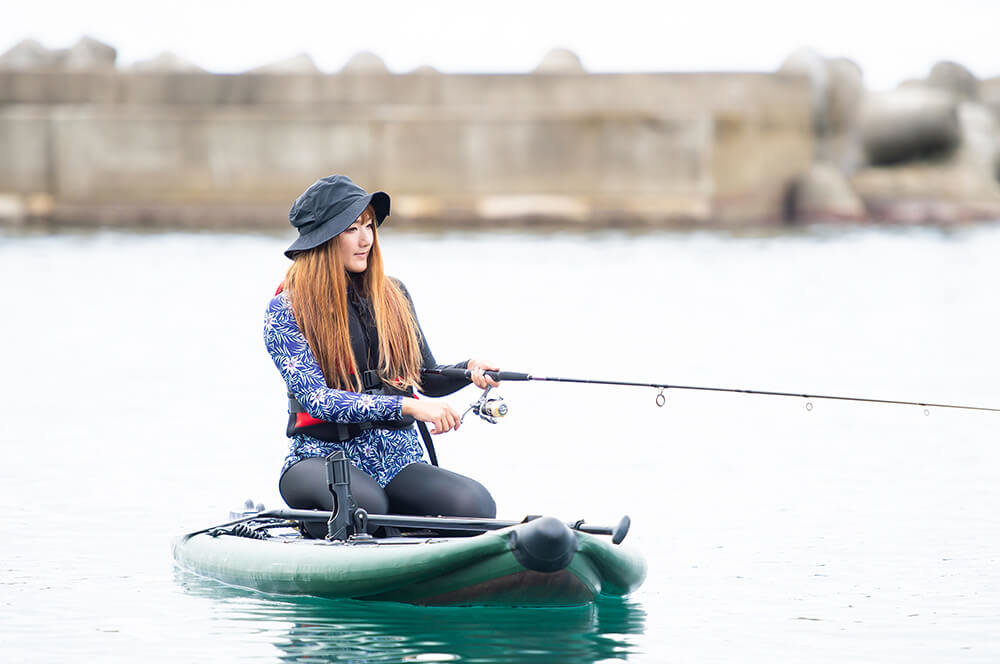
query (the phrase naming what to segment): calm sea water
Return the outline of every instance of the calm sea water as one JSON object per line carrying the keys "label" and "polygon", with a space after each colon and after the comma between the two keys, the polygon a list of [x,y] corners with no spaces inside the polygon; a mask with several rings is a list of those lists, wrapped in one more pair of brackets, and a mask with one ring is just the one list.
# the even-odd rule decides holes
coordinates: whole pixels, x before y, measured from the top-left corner
{"label": "calm sea water", "polygon": [[[436,442],[443,464],[489,485],[505,518],[534,513],[612,523],[628,512],[635,524],[626,544],[643,551],[651,570],[644,586],[633,597],[584,609],[520,611],[445,609],[273,597],[230,588],[175,569],[169,552],[172,537],[220,521],[247,497],[278,507],[276,479],[285,449],[283,388],[261,341],[262,312],[284,270],[287,235],[97,232],[30,234],[1,231],[0,274],[6,295],[0,321],[0,661],[351,661],[578,662],[627,661],[994,662],[1000,660],[1000,414],[811,400],[756,397],[670,390],[665,408],[655,406],[655,390],[533,383],[504,386],[511,414],[497,426],[474,420]],[[961,229],[825,230],[762,236],[703,233],[485,234],[396,232],[389,224],[382,235],[388,267],[409,285],[431,345],[441,362],[477,356],[539,375],[610,378],[1000,406],[1000,225]],[[475,396],[469,387],[448,400],[463,409]]]}

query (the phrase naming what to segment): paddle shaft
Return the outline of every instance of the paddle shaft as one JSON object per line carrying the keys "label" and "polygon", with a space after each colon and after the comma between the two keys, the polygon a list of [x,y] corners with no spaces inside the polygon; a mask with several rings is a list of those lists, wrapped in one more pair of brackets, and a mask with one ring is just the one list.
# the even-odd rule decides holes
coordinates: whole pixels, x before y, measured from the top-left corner
{"label": "paddle shaft", "polygon": [[[526,521],[519,521],[483,518],[443,517],[427,517],[400,515],[367,514],[368,524],[401,528],[423,528],[449,530],[490,531],[517,525]],[[259,513],[257,517],[270,518],[281,518],[293,520],[321,520],[330,518],[332,512],[317,510],[271,510]],[[577,523],[567,523],[568,526],[585,533],[599,535],[613,535],[616,529],[605,526],[596,526],[579,522]]]}
{"label": "paddle shaft", "polygon": [[[425,528],[439,530],[461,530],[478,532],[494,530],[517,525],[531,519],[517,521],[482,518],[438,517],[368,514],[367,522],[374,525],[402,528]],[[280,509],[264,511],[239,519],[188,534],[185,539],[195,535],[257,519],[266,518],[294,520],[328,520],[331,516],[331,511],[313,510]],[[629,523],[627,515],[616,527],[598,526],[586,524],[581,521],[566,524],[571,528],[588,534],[618,536],[620,530],[627,532]]]}
{"label": "paddle shaft", "polygon": [[[747,389],[697,386],[606,380],[535,376],[531,374],[507,371],[486,371],[485,374],[499,381],[538,381],[637,387],[648,387],[663,390],[670,389],[787,397],[901,405],[995,412],[1000,412],[1000,408],[976,406],[912,401],[800,393]],[[423,370],[423,373],[439,374],[449,377],[471,379],[471,371],[460,369],[443,369],[439,370]]]}

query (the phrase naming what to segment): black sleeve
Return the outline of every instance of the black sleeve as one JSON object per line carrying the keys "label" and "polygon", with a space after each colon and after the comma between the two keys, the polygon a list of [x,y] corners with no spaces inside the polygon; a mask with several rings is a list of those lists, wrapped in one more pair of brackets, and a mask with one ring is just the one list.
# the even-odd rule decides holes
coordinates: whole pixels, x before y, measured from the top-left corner
{"label": "black sleeve", "polygon": [[[421,387],[419,392],[431,397],[438,397],[447,395],[455,392],[471,383],[469,380],[452,378],[436,375],[425,375],[421,376]],[[410,304],[418,330],[420,341],[422,360],[422,368],[439,370],[446,368],[467,369],[468,360],[453,364],[438,364],[433,355],[420,325],[412,299],[404,284],[400,281],[395,280]]]}

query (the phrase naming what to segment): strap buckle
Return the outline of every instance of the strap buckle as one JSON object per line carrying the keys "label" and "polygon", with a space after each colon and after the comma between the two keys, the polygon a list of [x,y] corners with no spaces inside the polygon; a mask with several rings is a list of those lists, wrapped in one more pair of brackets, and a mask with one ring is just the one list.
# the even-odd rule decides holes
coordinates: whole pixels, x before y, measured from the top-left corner
{"label": "strap buckle", "polygon": [[376,370],[367,370],[361,373],[361,378],[362,388],[365,390],[369,390],[381,386],[382,382]]}

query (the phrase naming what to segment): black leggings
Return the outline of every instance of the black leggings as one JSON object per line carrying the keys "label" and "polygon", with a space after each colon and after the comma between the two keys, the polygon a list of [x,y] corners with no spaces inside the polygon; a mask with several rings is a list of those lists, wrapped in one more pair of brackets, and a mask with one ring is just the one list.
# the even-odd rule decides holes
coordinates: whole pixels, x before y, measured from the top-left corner
{"label": "black leggings", "polygon": [[[370,476],[354,466],[350,466],[351,491],[358,506],[373,514],[396,514],[426,516],[455,516],[483,518],[494,518],[496,514],[495,503],[487,489],[475,480],[442,468],[422,463],[412,463],[403,468],[384,489]],[[329,511],[333,509],[333,498],[327,486],[326,458],[322,457],[310,457],[297,462],[284,472],[279,481],[279,492],[289,507],[297,509],[316,509]],[[326,522],[315,525],[306,525],[311,535],[322,537],[326,532]]]}

